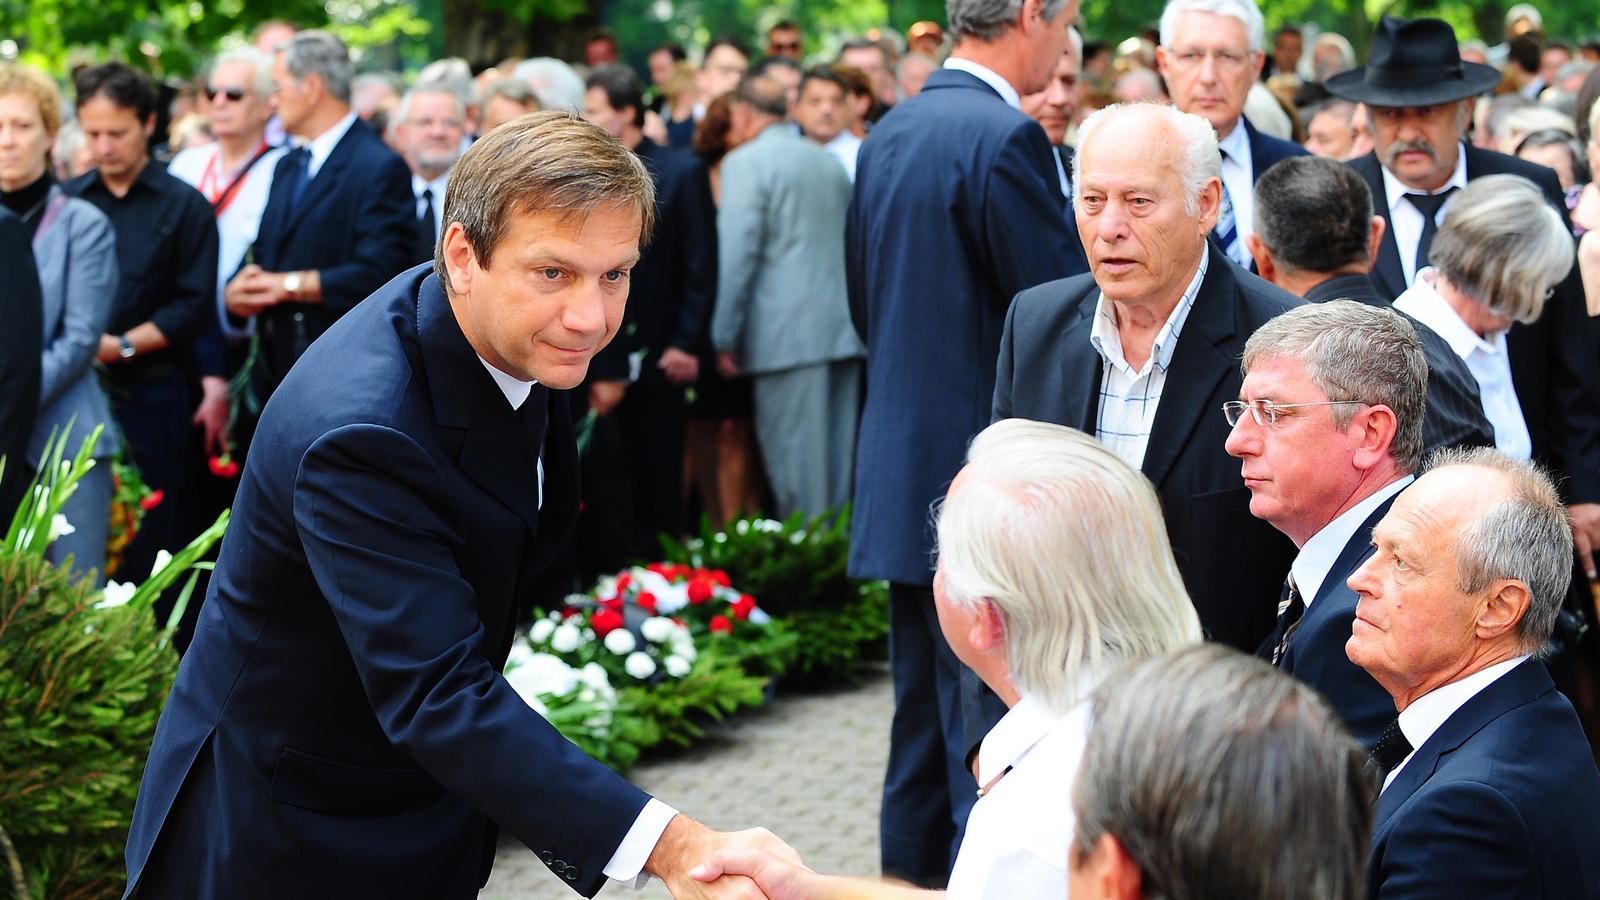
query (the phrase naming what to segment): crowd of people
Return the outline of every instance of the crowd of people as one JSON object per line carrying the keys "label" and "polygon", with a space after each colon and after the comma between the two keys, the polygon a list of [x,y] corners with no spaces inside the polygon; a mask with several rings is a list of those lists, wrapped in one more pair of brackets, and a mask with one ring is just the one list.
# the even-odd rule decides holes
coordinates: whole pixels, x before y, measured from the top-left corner
{"label": "crowd of people", "polygon": [[[161,886],[181,871],[176,843],[250,827],[255,794],[316,812],[435,810],[428,828],[472,869],[489,814],[582,891],[655,873],[683,892],[740,885],[772,897],[899,896],[913,890],[811,872],[770,836],[716,836],[574,759],[487,687],[509,644],[504,619],[655,551],[695,520],[852,511],[850,574],[888,582],[895,709],[880,828],[884,875],[959,896],[1421,897],[1425,895],[1598,897],[1600,671],[1594,593],[1600,522],[1600,44],[1545,35],[1537,8],[1513,6],[1500,45],[1461,40],[1442,19],[1381,19],[1363,65],[1343,35],[1290,24],[1267,36],[1256,0],[1170,0],[1156,28],[1118,43],[1083,39],[1077,0],[947,1],[948,23],[874,32],[808,56],[825,38],[784,20],[756,52],[737,39],[633,49],[598,31],[583,59],[438,60],[406,84],[390,73],[358,73],[337,36],[271,21],[188,85],[162,85],[116,61],[60,74],[0,62],[0,257],[7,328],[0,338],[0,511],[14,504],[53,435],[102,433],[52,556],[103,578],[117,457],[159,494],[120,563],[136,577],[233,503],[249,531],[229,533],[206,604],[191,603],[177,646],[191,652],[159,734],[129,849],[130,878]],[[602,796],[569,840],[495,781],[522,784],[491,752],[512,741],[547,755]],[[371,832],[356,863],[331,857],[301,871],[328,884],[413,886],[395,853],[424,839]],[[242,870],[270,884],[288,833],[239,858],[212,847],[200,896],[229,896]],[[319,756],[277,758],[308,713],[281,705],[320,694],[316,723],[352,735]],[[420,585],[459,602],[404,623],[383,605]],[[427,875],[445,896],[479,883],[477,870]],[[342,762],[367,766],[355,786],[330,787]],[[317,659],[291,675],[250,659]],[[647,50],[648,81],[619,60]]]}

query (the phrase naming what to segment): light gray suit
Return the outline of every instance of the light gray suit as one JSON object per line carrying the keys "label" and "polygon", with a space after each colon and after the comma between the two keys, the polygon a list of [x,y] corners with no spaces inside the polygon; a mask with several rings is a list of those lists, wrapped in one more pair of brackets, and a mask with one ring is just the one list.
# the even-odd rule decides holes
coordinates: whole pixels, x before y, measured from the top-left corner
{"label": "light gray suit", "polygon": [[845,276],[844,233],[852,186],[841,163],[819,146],[780,123],[765,128],[756,138],[728,154],[722,165],[722,202],[718,214],[719,282],[711,335],[717,351],[736,353],[742,372],[752,375],[756,429],[780,517],[799,509],[813,515],[844,505],[850,498],[863,346],[850,321]]}
{"label": "light gray suit", "polygon": [[72,454],[97,426],[106,426],[93,453],[98,462],[62,510],[76,531],[57,540],[49,555],[58,561],[72,554],[76,573],[103,569],[112,483],[109,461],[119,450],[119,435],[93,365],[110,314],[119,276],[114,232],[108,219],[88,201],[66,196],[59,186],[52,186],[33,246],[42,294],[43,342],[40,412],[29,447],[28,462],[38,468],[44,447],[53,430],[67,433],[66,454]]}

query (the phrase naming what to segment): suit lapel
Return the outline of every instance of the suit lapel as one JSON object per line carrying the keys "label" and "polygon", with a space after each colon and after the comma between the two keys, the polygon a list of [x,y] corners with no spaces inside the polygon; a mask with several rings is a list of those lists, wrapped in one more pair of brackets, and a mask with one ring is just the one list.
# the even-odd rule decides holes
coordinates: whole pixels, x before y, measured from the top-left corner
{"label": "suit lapel", "polygon": [[1063,355],[1062,396],[1057,422],[1080,430],[1092,436],[1096,435],[1098,406],[1102,375],[1102,359],[1090,341],[1098,291],[1091,282],[1088,293],[1079,300],[1076,313],[1060,339],[1061,346],[1071,349]]}
{"label": "suit lapel", "polygon": [[1235,280],[1227,259],[1214,245],[1208,245],[1208,270],[1177,341],[1147,445],[1142,471],[1159,488],[1203,415],[1221,416],[1221,410],[1208,407],[1208,401],[1217,385],[1239,361],[1221,349],[1221,345],[1236,334]]}
{"label": "suit lapel", "polygon": [[1370,556],[1374,549],[1371,542],[1371,533],[1399,495],[1398,491],[1379,505],[1359,526],[1332,565],[1314,597],[1308,616],[1323,606],[1322,601],[1343,584],[1336,576],[1352,572]]}
{"label": "suit lapel", "polygon": [[284,231],[290,231],[302,221],[310,210],[330,200],[335,193],[329,187],[336,182],[354,154],[356,145],[362,138],[362,131],[366,126],[358,119],[349,128],[311,179],[306,184],[299,202],[290,214]]}
{"label": "suit lapel", "polygon": [[1407,288],[1389,210],[1389,202],[1380,165],[1374,153],[1369,154],[1351,162],[1351,166],[1366,179],[1371,190],[1375,213],[1383,218],[1385,225],[1385,232],[1381,240],[1377,257],[1370,278],[1391,301]]}

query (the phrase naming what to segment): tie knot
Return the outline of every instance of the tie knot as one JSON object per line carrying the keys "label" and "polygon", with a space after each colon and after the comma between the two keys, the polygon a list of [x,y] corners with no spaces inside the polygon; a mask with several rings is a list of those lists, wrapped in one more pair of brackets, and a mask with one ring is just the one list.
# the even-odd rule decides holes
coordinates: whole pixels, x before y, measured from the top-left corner
{"label": "tie knot", "polygon": [[423,189],[420,195],[420,199],[431,202],[433,195],[430,187]]}
{"label": "tie knot", "polygon": [[1452,186],[1437,194],[1405,193],[1405,199],[1423,213],[1426,218],[1434,219],[1442,207],[1456,190],[1456,187]]}
{"label": "tie knot", "polygon": [[1386,728],[1371,753],[1370,761],[1379,771],[1380,777],[1384,777],[1409,756],[1414,749],[1402,731],[1396,717]]}

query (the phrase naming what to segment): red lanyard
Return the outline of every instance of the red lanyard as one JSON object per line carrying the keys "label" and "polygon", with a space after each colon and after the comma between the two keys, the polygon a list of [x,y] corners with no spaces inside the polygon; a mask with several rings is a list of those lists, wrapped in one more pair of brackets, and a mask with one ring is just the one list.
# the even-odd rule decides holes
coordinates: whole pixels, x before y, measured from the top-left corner
{"label": "red lanyard", "polygon": [[208,163],[200,179],[198,189],[206,196],[213,206],[215,216],[220,217],[238,193],[246,176],[256,163],[272,148],[263,140],[254,154],[220,193],[214,193],[218,173],[217,169],[221,154],[220,148]]}

